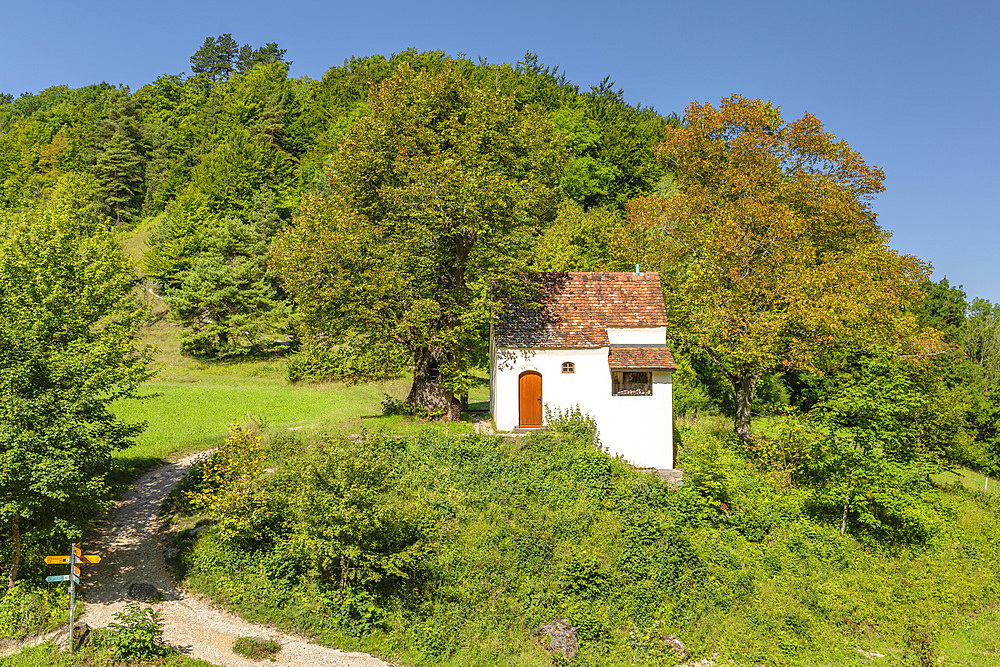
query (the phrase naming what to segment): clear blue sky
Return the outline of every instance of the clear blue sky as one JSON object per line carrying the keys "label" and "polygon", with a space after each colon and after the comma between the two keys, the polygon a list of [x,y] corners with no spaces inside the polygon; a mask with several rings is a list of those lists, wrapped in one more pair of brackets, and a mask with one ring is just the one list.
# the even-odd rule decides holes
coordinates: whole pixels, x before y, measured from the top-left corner
{"label": "clear blue sky", "polygon": [[787,120],[811,111],[834,133],[887,172],[886,191],[875,202],[882,226],[893,232],[893,247],[933,263],[936,275],[964,285],[968,294],[1000,302],[1000,272],[995,257],[1000,247],[1000,85],[1000,2],[969,2],[796,0],[568,2],[367,2],[175,0],[160,2],[61,1],[6,3],[0,23],[0,92],[37,91],[60,83],[74,87],[102,81],[128,84],[133,90],[162,74],[187,71],[190,56],[206,37],[229,32],[241,43],[277,42],[294,62],[291,74],[316,78],[353,55],[390,54],[410,47],[485,58],[492,62],[516,62],[528,49],[586,90],[608,75],[624,90],[627,101],[680,113],[691,100],[715,102],[733,92],[775,101]]}

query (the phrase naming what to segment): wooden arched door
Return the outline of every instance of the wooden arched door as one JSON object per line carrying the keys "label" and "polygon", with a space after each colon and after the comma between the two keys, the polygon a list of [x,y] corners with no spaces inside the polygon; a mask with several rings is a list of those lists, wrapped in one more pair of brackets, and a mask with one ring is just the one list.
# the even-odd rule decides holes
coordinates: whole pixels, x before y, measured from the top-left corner
{"label": "wooden arched door", "polygon": [[519,375],[519,426],[523,428],[536,428],[542,426],[542,379],[541,374],[535,371],[525,371]]}

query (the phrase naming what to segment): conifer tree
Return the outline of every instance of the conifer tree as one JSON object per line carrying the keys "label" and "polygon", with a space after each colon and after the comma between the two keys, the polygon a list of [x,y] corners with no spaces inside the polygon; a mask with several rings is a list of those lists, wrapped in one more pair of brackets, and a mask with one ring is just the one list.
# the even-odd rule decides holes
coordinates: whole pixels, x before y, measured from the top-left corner
{"label": "conifer tree", "polygon": [[243,355],[261,351],[286,327],[289,308],[273,277],[268,273],[266,262],[269,240],[283,223],[273,206],[273,195],[268,192],[255,194],[253,219],[248,223],[231,217],[207,233],[202,252],[195,256],[189,269],[181,273],[179,285],[169,291],[166,300],[171,308],[171,317],[186,328],[181,340],[183,351],[197,356],[221,358]]}

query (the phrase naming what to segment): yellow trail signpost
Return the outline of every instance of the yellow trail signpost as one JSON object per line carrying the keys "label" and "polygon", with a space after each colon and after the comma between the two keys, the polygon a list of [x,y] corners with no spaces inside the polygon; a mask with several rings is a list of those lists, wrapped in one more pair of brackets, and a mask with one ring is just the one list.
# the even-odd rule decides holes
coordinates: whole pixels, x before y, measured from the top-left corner
{"label": "yellow trail signpost", "polygon": [[46,564],[60,565],[65,564],[70,566],[70,573],[63,575],[54,575],[46,577],[46,581],[52,583],[67,581],[70,595],[70,615],[68,644],[70,654],[73,650],[73,640],[76,584],[80,583],[79,577],[81,573],[79,564],[95,564],[100,562],[101,558],[96,554],[84,554],[77,543],[72,543],[69,555],[64,556],[60,555],[46,556],[44,560]]}

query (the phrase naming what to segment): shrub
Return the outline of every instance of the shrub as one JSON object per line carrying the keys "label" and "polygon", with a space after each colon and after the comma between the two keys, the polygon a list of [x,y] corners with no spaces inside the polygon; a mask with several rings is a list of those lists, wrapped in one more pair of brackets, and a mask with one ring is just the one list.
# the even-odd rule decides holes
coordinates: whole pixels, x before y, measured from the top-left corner
{"label": "shrub", "polygon": [[557,407],[551,407],[545,404],[545,421],[551,431],[576,436],[591,443],[594,447],[601,448],[599,430],[593,417],[581,410],[578,405],[564,409]]}
{"label": "shrub", "polygon": [[162,613],[149,607],[143,608],[138,602],[128,603],[125,610],[114,615],[115,621],[108,625],[110,632],[104,640],[113,648],[113,658],[119,660],[135,660],[152,658],[167,655],[167,649],[162,638]]}
{"label": "shrub", "polygon": [[357,636],[367,634],[382,624],[385,618],[385,612],[379,608],[376,598],[366,591],[358,590],[348,586],[341,591],[334,605],[334,617],[340,629],[350,635]]}
{"label": "shrub", "polygon": [[406,371],[409,360],[405,350],[400,345],[393,343],[372,344],[365,340],[350,338],[342,344],[333,344],[325,340],[308,340],[297,354],[288,359],[288,379],[292,382],[319,382],[333,380],[356,382],[392,379],[401,375]]}
{"label": "shrub", "polygon": [[386,416],[405,415],[410,415],[414,414],[414,409],[412,405],[406,401],[398,399],[386,394],[381,402],[381,406],[382,414]]}
{"label": "shrub", "polygon": [[280,643],[272,639],[264,639],[245,636],[237,638],[233,647],[233,651],[239,654],[254,660],[273,659],[281,648]]}
{"label": "shrub", "polygon": [[11,638],[18,639],[30,634],[36,633],[62,620],[69,607],[68,594],[62,586],[54,590],[32,589],[24,582],[18,582],[13,588],[5,590],[0,599],[0,638]]}
{"label": "shrub", "polygon": [[422,529],[422,507],[406,503],[398,485],[398,451],[404,443],[388,438],[366,438],[360,441],[342,440],[307,452],[293,473],[295,480],[288,480],[290,532],[285,539],[288,546],[303,554],[310,572],[320,580],[325,588],[343,592],[349,587],[375,592],[380,587],[419,578],[424,568],[427,548]]}
{"label": "shrub", "polygon": [[233,544],[255,547],[272,539],[274,513],[271,509],[268,495],[262,484],[264,455],[259,437],[240,428],[239,424],[234,422],[229,428],[229,434],[224,447],[214,454],[203,466],[200,473],[202,479],[200,487],[184,492],[194,508],[203,508],[219,520],[217,531],[222,540]]}

